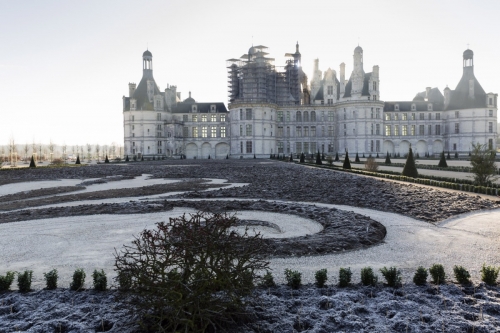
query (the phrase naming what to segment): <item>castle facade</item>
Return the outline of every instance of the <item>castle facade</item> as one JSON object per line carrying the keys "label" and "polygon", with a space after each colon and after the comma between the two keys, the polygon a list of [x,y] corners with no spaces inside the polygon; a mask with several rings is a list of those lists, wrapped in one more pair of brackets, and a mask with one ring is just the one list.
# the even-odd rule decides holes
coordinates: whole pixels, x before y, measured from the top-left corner
{"label": "castle facade", "polygon": [[143,77],[139,84],[129,83],[129,97],[123,97],[125,154],[148,158],[177,157],[183,155],[189,158],[238,158],[267,157],[271,154],[311,154],[319,151],[325,154],[347,151],[367,155],[394,153],[406,154],[410,146],[421,156],[425,154],[436,155],[444,151],[465,155],[470,151],[472,143],[485,144],[496,150],[497,126],[497,94],[485,92],[474,75],[473,52],[468,49],[463,54],[463,76],[454,90],[445,87],[443,93],[437,88],[428,88],[418,93],[412,101],[381,101],[379,67],[374,65],[369,73],[364,70],[363,49],[359,46],[354,49],[352,73],[346,79],[346,64],[340,64],[339,73],[329,68],[324,72],[319,69],[319,60],[315,60],[311,81],[302,69],[298,42],[294,53],[287,53],[284,67],[275,66],[273,58],[269,57],[265,46],[253,46],[240,58],[227,60],[229,100],[228,109],[223,102],[199,103],[190,96],[183,101],[175,86],[169,86],[161,92],[153,78],[152,55],[148,50],[143,55]]}

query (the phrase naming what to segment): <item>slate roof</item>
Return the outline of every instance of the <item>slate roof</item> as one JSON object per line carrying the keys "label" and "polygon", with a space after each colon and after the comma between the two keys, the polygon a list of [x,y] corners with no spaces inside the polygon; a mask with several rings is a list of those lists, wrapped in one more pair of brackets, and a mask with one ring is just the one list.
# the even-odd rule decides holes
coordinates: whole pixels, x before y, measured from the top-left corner
{"label": "slate roof", "polygon": [[[369,72],[364,74],[363,86],[362,89],[361,96],[370,96],[369,89],[369,84],[372,73],[373,72]],[[345,87],[344,98],[349,97],[351,97],[352,85],[352,73],[351,76],[348,82]]]}
{"label": "slate roof", "polygon": [[157,86],[157,85],[153,78],[152,73],[147,73],[145,72],[143,76],[132,97],[132,98],[136,99],[136,110],[154,110],[153,103],[150,102],[147,92],[147,81],[151,80],[155,83],[153,84],[154,90],[153,95],[160,95],[161,93]]}
{"label": "slate roof", "polygon": [[[428,102],[443,103],[444,103],[444,97],[443,95],[438,88],[432,88],[429,93],[429,96],[427,96],[428,100]],[[424,91],[422,92],[417,93],[413,100],[414,101],[425,101],[425,98],[428,92]]]}
{"label": "slate roof", "polygon": [[[228,112],[226,107],[224,103],[222,102],[215,102],[213,103],[195,103],[193,104],[197,106],[197,113],[210,113],[210,106],[214,104],[216,108],[216,112],[221,113],[226,113]],[[177,103],[177,105],[172,108],[172,113],[191,113],[193,103],[189,103],[181,102],[182,103]]]}
{"label": "slate roof", "polygon": [[[472,66],[468,67],[464,67],[463,75],[456,88],[450,91],[450,102],[447,108],[449,110],[462,109],[477,108],[481,108],[486,107],[486,94],[484,90],[474,75]],[[474,79],[474,98],[469,97],[469,81]]]}
{"label": "slate roof", "polygon": [[[443,111],[443,104],[423,101],[424,102],[418,101],[395,101],[391,102],[384,102],[384,111],[392,112],[395,111],[395,105],[398,104],[400,110],[395,112],[403,112],[428,111],[428,104],[431,103],[432,105],[432,111]],[[416,110],[411,109],[412,104],[415,104]]]}

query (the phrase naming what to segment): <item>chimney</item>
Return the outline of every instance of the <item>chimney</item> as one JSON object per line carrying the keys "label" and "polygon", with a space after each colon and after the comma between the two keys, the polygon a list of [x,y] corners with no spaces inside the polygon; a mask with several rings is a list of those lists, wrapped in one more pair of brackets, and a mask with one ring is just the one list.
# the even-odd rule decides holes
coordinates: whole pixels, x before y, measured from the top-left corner
{"label": "chimney", "polygon": [[450,98],[451,92],[448,86],[444,89],[444,109],[446,110],[450,102]]}
{"label": "chimney", "polygon": [[129,97],[132,97],[136,89],[136,84],[134,83],[129,83]]}
{"label": "chimney", "polygon": [[343,94],[345,93],[345,63],[341,63],[340,66],[340,93]]}
{"label": "chimney", "polygon": [[426,87],[426,96],[425,100],[428,101],[429,101],[429,97],[431,89],[431,87]]}

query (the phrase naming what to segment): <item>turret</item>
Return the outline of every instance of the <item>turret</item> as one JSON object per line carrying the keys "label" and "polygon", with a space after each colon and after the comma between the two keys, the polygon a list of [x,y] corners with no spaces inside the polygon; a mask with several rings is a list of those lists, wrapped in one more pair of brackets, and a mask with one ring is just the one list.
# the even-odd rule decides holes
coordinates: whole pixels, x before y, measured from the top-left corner
{"label": "turret", "polygon": [[355,95],[360,95],[363,87],[364,78],[363,63],[363,51],[361,47],[357,46],[354,51],[353,59],[354,61],[354,67],[352,75],[352,83],[351,96],[355,97]]}
{"label": "turret", "polygon": [[152,72],[153,68],[152,61],[152,53],[148,50],[143,53],[143,76],[148,76],[152,77]]}
{"label": "turret", "polygon": [[444,109],[446,110],[450,102],[451,95],[451,91],[449,87],[447,86],[444,90]]}

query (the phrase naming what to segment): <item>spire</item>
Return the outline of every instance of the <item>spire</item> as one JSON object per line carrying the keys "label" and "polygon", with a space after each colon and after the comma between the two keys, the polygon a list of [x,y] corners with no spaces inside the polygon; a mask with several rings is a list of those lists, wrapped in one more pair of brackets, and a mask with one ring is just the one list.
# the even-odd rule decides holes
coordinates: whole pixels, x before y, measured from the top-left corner
{"label": "spire", "polygon": [[297,40],[296,47],[296,53],[299,54],[300,54],[299,49],[299,44]]}

